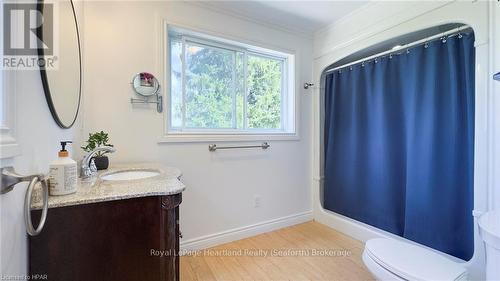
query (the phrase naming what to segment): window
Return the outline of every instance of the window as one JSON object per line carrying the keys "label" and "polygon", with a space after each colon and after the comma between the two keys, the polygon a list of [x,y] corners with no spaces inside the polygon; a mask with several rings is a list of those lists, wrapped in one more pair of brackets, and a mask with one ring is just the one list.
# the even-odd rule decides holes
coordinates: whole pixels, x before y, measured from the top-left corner
{"label": "window", "polygon": [[236,43],[221,39],[180,31],[169,30],[169,47],[170,77],[168,134],[199,134],[203,135],[224,134],[250,135],[254,134],[267,135],[295,134],[295,107],[293,91],[293,59],[292,55]]}

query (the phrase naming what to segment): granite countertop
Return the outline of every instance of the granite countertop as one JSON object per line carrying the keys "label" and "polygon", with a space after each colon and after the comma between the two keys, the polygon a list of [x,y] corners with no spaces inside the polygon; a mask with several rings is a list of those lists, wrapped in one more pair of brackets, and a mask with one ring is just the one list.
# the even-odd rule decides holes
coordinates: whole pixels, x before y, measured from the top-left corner
{"label": "granite countertop", "polygon": [[[49,208],[52,208],[101,202],[149,196],[157,196],[178,194],[184,191],[186,187],[180,180],[182,174],[180,170],[176,168],[155,164],[122,164],[118,165],[114,165],[107,170],[99,171],[97,175],[90,181],[83,182],[79,177],[77,185],[77,192],[72,194],[57,196],[49,196]],[[117,181],[104,181],[99,176],[120,171],[130,171],[132,170],[158,170],[160,174],[153,177],[141,179]],[[41,209],[43,204],[42,199],[41,185],[35,187],[31,208],[33,209]]]}

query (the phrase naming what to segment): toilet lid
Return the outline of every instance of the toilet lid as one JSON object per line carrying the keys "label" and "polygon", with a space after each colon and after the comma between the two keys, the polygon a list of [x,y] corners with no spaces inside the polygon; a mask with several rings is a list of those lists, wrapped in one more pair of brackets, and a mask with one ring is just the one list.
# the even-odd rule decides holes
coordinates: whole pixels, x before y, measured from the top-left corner
{"label": "toilet lid", "polygon": [[412,244],[399,241],[392,239],[378,238],[367,241],[365,249],[371,258],[381,266],[394,274],[407,280],[455,280],[463,278],[468,273],[465,269],[457,263],[450,260],[430,250]]}

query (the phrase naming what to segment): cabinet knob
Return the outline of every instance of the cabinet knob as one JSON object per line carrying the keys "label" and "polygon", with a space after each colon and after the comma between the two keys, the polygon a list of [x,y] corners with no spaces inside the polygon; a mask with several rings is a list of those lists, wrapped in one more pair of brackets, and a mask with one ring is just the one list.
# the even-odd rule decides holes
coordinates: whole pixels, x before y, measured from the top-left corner
{"label": "cabinet knob", "polygon": [[181,231],[179,231],[179,237],[182,238],[183,238],[183,235]]}

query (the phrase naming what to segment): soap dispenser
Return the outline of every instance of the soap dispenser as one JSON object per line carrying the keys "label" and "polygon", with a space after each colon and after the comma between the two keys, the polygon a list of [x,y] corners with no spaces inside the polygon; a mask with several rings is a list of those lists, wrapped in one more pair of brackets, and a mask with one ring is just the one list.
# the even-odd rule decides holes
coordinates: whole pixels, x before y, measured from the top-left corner
{"label": "soap dispenser", "polygon": [[58,158],[52,162],[50,166],[49,177],[49,195],[63,195],[70,194],[76,192],[77,180],[77,164],[74,160],[69,157],[69,153],[66,149],[66,145],[73,142],[69,141],[60,141],[61,149],[58,154]]}

